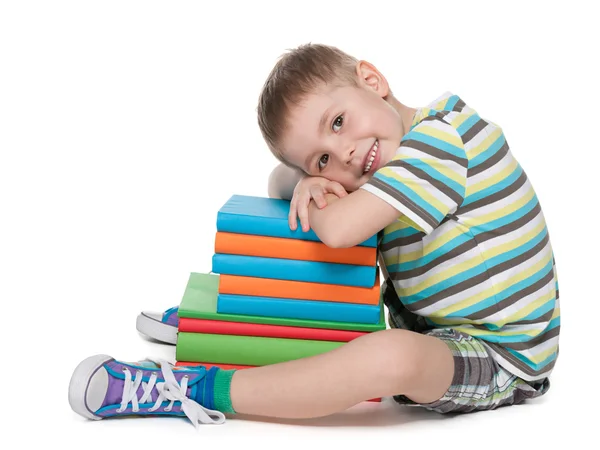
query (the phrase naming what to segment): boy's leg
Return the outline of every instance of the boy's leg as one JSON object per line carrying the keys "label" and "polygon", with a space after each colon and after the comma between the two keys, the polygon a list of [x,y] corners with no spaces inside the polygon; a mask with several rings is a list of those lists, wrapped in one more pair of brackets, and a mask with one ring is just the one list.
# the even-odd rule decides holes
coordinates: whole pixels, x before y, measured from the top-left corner
{"label": "boy's leg", "polygon": [[418,403],[430,403],[436,401],[448,391],[454,376],[454,358],[449,346],[439,338],[399,329],[391,329],[364,335],[332,351],[312,357],[261,367],[232,371],[214,368],[173,368],[169,363],[160,361],[157,365],[147,361],[132,363],[122,362],[106,355],[94,355],[83,360],[74,370],[69,386],[69,401],[74,411],[87,418],[97,420],[117,416],[167,414],[188,416],[193,423],[221,423],[226,412],[283,418],[305,418],[325,416],[345,409],[368,399],[401,394]]}
{"label": "boy's leg", "polygon": [[231,383],[231,403],[236,413],[283,418],[307,418],[325,416],[348,408],[360,402],[373,398],[402,394],[418,403],[430,403],[442,397],[450,386],[454,372],[454,363],[451,351],[445,342],[435,337],[398,329],[391,329],[368,334],[356,339],[337,349],[317,356],[266,366],[235,371]]}

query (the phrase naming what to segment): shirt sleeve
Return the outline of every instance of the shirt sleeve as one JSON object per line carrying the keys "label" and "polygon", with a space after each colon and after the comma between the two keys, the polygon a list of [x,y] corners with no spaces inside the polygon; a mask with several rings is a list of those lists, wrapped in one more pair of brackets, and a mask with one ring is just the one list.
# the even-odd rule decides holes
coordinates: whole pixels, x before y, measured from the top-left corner
{"label": "shirt sleeve", "polygon": [[430,115],[404,136],[394,158],[374,174],[361,188],[366,190],[381,198],[397,209],[403,215],[398,219],[428,234],[436,228],[448,214],[454,213],[464,200],[466,185],[468,161],[462,140],[455,128],[440,117]]}

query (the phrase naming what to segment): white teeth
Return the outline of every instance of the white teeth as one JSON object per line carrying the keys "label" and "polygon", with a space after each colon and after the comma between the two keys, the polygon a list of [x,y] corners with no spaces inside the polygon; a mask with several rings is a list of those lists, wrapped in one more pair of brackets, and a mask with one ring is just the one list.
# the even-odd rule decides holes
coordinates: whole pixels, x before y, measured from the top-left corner
{"label": "white teeth", "polygon": [[380,141],[376,140],[372,152],[371,150],[371,155],[366,165],[363,173],[368,173],[371,168],[371,166],[375,158],[378,148],[379,142]]}

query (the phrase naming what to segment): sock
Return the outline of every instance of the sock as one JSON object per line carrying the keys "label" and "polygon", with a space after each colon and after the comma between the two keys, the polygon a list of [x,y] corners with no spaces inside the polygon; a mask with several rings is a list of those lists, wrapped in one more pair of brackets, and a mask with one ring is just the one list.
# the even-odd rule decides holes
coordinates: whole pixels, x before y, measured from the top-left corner
{"label": "sock", "polygon": [[205,377],[198,384],[198,388],[194,400],[206,408],[220,411],[224,413],[236,414],[231,402],[230,393],[231,380],[235,370],[225,370],[213,366],[207,370]]}
{"label": "sock", "polygon": [[235,414],[235,410],[233,408],[230,394],[231,382],[235,369],[229,370],[219,369],[215,375],[214,386],[214,403],[215,409],[225,413]]}

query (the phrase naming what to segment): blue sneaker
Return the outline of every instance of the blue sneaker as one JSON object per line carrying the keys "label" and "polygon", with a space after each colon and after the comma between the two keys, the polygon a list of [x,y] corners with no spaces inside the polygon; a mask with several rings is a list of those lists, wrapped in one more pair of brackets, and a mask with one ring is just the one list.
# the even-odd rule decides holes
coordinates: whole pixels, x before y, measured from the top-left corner
{"label": "blue sneaker", "polygon": [[164,343],[173,344],[177,344],[177,338],[179,319],[178,314],[178,306],[167,309],[164,313],[150,312],[145,311],[139,314],[136,321],[136,327],[139,332],[151,338]]}
{"label": "blue sneaker", "polygon": [[72,410],[86,418],[93,420],[125,416],[152,416],[156,415],[187,416],[196,427],[200,424],[220,424],[225,422],[225,416],[222,412],[214,410],[214,399],[212,390],[215,382],[216,368],[208,370],[204,367],[175,367],[165,361],[153,361],[149,360],[133,363],[120,362],[107,355],[96,355],[83,360],[76,368],[70,380],[68,399]]}

